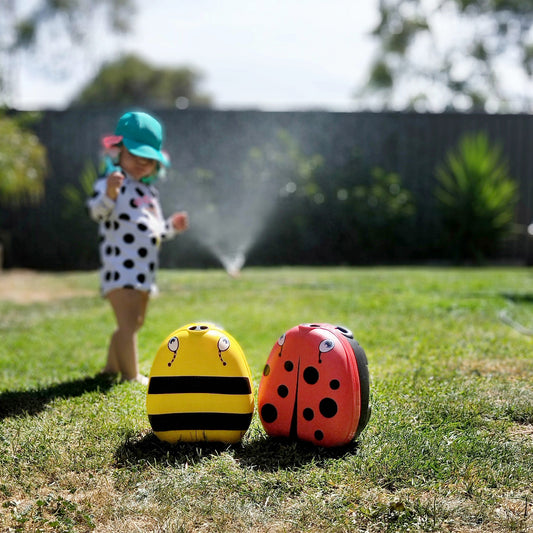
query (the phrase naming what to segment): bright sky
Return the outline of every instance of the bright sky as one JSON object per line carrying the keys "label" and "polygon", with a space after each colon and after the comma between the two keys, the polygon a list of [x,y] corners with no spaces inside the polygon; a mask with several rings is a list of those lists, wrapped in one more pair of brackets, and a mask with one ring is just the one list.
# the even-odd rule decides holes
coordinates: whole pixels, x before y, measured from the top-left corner
{"label": "bright sky", "polygon": [[217,108],[230,109],[254,108],[270,110],[311,109],[351,110],[355,108],[354,92],[365,81],[374,47],[369,34],[378,21],[377,0],[139,0],[134,32],[117,42],[98,37],[93,39],[90,61],[82,61],[67,78],[50,78],[29,62],[18,66],[14,80],[14,106],[23,109],[62,108],[95,73],[95,59],[113,59],[120,52],[136,52],[155,66],[192,66],[204,74],[201,90],[211,95]]}

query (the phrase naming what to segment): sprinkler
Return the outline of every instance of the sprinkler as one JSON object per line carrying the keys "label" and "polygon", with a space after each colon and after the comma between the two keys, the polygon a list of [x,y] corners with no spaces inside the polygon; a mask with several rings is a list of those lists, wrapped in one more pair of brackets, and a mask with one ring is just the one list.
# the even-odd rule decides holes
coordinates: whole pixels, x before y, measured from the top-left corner
{"label": "sprinkler", "polygon": [[240,277],[241,270],[246,260],[245,254],[241,252],[237,252],[233,255],[225,254],[220,254],[219,258],[224,268],[229,276],[235,279]]}

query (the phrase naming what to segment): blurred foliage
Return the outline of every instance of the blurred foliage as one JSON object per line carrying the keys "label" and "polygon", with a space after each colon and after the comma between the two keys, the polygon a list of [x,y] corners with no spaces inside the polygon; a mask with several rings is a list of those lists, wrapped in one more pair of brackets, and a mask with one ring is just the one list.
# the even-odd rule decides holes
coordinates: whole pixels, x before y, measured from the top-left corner
{"label": "blurred foliage", "polygon": [[461,261],[468,260],[480,261],[494,253],[503,239],[510,231],[514,217],[514,210],[517,200],[517,185],[509,176],[508,164],[504,157],[500,146],[491,144],[487,135],[482,133],[464,135],[459,141],[457,147],[448,153],[444,163],[439,164],[436,170],[438,185],[436,190],[451,256]]}
{"label": "blurred foliage", "polygon": [[41,200],[44,194],[44,183],[47,171],[47,158],[46,151],[35,134],[26,129],[28,116],[19,118],[6,116],[0,112],[0,204],[5,205],[18,206],[27,204],[36,203]]}
{"label": "blurred foliage", "polygon": [[357,149],[353,149],[351,158],[340,167],[333,170],[321,156],[306,157],[300,151],[301,172],[297,174],[295,182],[289,182],[282,192],[282,196],[274,224],[277,230],[278,245],[287,252],[286,262],[295,263],[301,262],[313,264],[357,264],[371,262],[386,262],[407,257],[415,246],[410,229],[414,223],[416,208],[413,196],[403,185],[399,174],[376,167],[369,167],[363,163]]}
{"label": "blurred foliage", "polygon": [[202,78],[200,73],[190,67],[172,68],[155,68],[140,58],[134,55],[127,55],[114,61],[104,64],[94,78],[83,88],[78,97],[73,100],[72,105],[90,105],[113,104],[170,107],[186,107],[190,106],[205,107],[210,106],[210,97],[199,92],[198,85]]}
{"label": "blurred foliage", "polygon": [[[448,109],[469,110],[484,109],[486,105],[498,110],[529,111],[533,102],[529,86],[525,83],[520,86],[504,87],[509,70],[503,71],[499,66],[503,60],[509,68],[514,68],[517,75],[524,74],[529,77],[533,71],[533,43],[531,30],[533,22],[533,0],[445,0],[438,2],[427,0],[380,0],[379,5],[380,19],[373,32],[379,47],[369,71],[369,80],[359,96],[384,109],[398,109],[437,110]],[[446,37],[443,27],[455,26],[456,36]]]}
{"label": "blurred foliage", "polygon": [[63,232],[63,238],[69,242],[69,251],[79,264],[86,268],[96,263],[97,245],[93,244],[97,235],[96,226],[88,214],[86,204],[87,200],[93,193],[94,183],[98,177],[96,168],[92,161],[87,161],[76,183],[68,183],[63,186],[61,191],[62,195],[60,207],[60,220],[62,227],[67,228]]}
{"label": "blurred foliage", "polygon": [[92,195],[94,183],[98,176],[94,164],[88,160],[79,179],[79,184],[76,185],[69,183],[64,186],[62,192],[66,202],[64,210],[62,212],[63,216],[67,219],[75,218],[86,209],[86,200]]}
{"label": "blurred foliage", "polygon": [[[94,48],[90,42],[96,28],[103,29],[110,35],[129,32],[135,16],[136,0],[35,0],[31,2],[23,0],[1,0],[0,5],[0,101],[9,102],[16,85],[13,80],[13,72],[21,54],[32,57],[32,67],[49,75],[65,76],[82,61],[86,63]],[[82,59],[74,54],[82,49],[86,52]]]}
{"label": "blurred foliage", "polygon": [[[133,0],[38,0],[35,4],[33,9],[23,16],[15,19],[14,32],[14,38],[11,49],[37,47],[42,44],[42,40],[47,38],[46,31],[47,25],[53,25],[57,33],[60,27],[75,42],[80,43],[90,30],[88,22],[96,13],[102,16],[102,8],[105,15],[98,23],[107,21],[111,29],[116,32],[125,32],[130,30],[135,4]],[[11,0],[12,5],[6,4],[6,8],[13,9],[22,1]]]}

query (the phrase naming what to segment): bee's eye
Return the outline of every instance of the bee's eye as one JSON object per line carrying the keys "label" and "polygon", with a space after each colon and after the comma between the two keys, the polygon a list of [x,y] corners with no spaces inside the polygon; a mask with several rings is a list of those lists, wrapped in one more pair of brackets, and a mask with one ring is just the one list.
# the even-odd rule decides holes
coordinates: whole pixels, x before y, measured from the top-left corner
{"label": "bee's eye", "polygon": [[176,337],[172,337],[168,342],[168,348],[171,352],[176,353],[179,347],[179,339]]}
{"label": "bee's eye", "polygon": [[230,346],[230,341],[227,337],[223,336],[218,340],[218,348],[221,352],[224,351],[228,350]]}

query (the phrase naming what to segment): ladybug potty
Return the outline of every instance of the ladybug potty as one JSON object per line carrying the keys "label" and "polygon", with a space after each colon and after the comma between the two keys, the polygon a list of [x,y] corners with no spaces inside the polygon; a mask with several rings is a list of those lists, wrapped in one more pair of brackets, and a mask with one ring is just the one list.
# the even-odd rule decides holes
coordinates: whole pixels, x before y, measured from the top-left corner
{"label": "ladybug potty", "polygon": [[328,447],[345,445],[357,437],[367,424],[370,415],[369,398],[369,375],[366,355],[349,330],[343,327],[320,323],[295,326],[280,337],[272,349],[265,365],[258,392],[258,406],[261,422],[268,435],[275,437],[286,437],[307,441],[319,446]]}
{"label": "ladybug potty", "polygon": [[235,443],[241,440],[250,425],[254,409],[254,397],[250,370],[242,349],[234,338],[223,330],[211,324],[200,323],[186,325],[170,334],[161,344],[155,357],[150,374],[146,402],[148,417],[155,435],[160,439],[171,443],[186,442],[214,441],[228,443]]}

